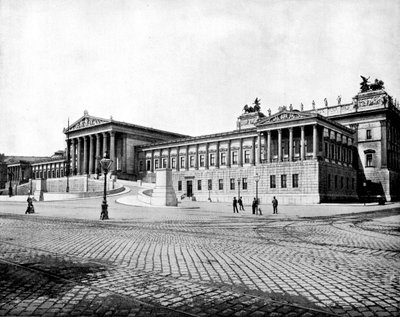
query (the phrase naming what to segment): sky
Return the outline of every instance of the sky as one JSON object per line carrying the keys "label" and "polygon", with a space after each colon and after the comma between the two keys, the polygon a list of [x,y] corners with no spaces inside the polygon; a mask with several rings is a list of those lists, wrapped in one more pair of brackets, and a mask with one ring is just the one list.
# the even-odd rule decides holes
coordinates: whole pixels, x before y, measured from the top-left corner
{"label": "sky", "polygon": [[261,109],[265,114],[269,108],[275,113],[279,106],[292,104],[297,109],[303,102],[305,110],[311,109],[312,99],[322,108],[324,98],[328,99],[329,105],[335,104],[338,95],[342,95],[342,103],[349,102],[359,92],[360,75],[384,80],[387,93],[400,100],[400,0],[345,0],[341,1],[293,0],[170,0],[132,1],[112,0],[0,0],[0,153],[11,155],[48,156],[65,147],[63,128],[79,119],[86,110],[92,115],[164,130],[195,136],[233,130],[245,104],[251,105],[256,97],[261,98]]}

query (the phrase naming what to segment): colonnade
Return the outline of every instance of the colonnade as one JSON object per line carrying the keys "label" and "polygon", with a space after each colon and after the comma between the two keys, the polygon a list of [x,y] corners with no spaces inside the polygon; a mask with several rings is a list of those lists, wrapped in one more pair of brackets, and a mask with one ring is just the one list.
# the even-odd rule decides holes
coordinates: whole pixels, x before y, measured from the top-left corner
{"label": "colonnade", "polygon": [[72,174],[92,174],[96,173],[99,167],[99,163],[105,152],[109,153],[109,157],[114,163],[110,169],[115,170],[115,148],[116,140],[114,131],[110,131],[72,138],[69,140],[71,145],[66,147],[70,152],[71,168]]}
{"label": "colonnade", "polygon": [[53,178],[64,177],[66,172],[66,161],[61,161],[59,162],[46,162],[39,164],[32,165],[32,177],[33,179],[37,179],[44,178],[42,179]]}

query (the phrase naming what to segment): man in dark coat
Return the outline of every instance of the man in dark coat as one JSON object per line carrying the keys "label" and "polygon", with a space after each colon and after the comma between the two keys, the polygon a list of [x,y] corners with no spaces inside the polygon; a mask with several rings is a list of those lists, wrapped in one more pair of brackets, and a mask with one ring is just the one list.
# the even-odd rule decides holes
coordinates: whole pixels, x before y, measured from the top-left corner
{"label": "man in dark coat", "polygon": [[233,210],[234,214],[235,212],[239,213],[238,209],[237,204],[238,203],[236,197],[234,197],[233,200]]}
{"label": "man in dark coat", "polygon": [[240,210],[245,211],[244,208],[243,204],[242,197],[239,197],[238,201],[239,207]]}
{"label": "man in dark coat", "polygon": [[272,202],[273,208],[273,214],[277,214],[278,212],[277,208],[278,206],[278,201],[274,195]]}

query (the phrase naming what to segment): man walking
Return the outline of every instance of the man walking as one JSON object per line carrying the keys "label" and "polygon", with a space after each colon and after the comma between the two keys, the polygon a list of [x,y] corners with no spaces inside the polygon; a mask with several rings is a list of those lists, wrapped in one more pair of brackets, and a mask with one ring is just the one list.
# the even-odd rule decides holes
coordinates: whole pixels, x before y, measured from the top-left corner
{"label": "man walking", "polygon": [[258,199],[254,198],[252,204],[252,214],[258,214],[257,209],[258,205],[257,200]]}
{"label": "man walking", "polygon": [[245,211],[244,208],[243,204],[242,197],[239,197],[238,201],[239,207],[239,208],[241,211]]}
{"label": "man walking", "polygon": [[235,196],[233,199],[233,213],[237,212],[238,213],[239,213],[237,205],[238,202]]}
{"label": "man walking", "polygon": [[278,201],[274,195],[272,202],[273,210],[273,214],[277,214],[278,213],[277,209],[278,203]]}

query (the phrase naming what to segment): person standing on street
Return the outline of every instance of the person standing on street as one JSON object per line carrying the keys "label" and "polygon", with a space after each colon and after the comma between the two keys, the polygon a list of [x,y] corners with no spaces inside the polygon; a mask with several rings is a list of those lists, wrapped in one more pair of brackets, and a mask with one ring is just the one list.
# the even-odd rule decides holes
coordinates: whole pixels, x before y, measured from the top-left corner
{"label": "person standing on street", "polygon": [[238,213],[239,213],[237,205],[238,202],[235,196],[233,199],[233,213],[237,212]]}
{"label": "person standing on street", "polygon": [[244,208],[243,204],[242,197],[239,197],[238,201],[239,207],[239,208],[241,211],[245,211]]}
{"label": "person standing on street", "polygon": [[278,205],[278,201],[274,195],[272,202],[273,210],[273,214],[277,214],[278,212],[278,208],[277,210]]}
{"label": "person standing on street", "polygon": [[25,213],[26,214],[34,213],[34,209],[32,197],[31,199],[30,195],[28,195],[27,201],[28,205]]}
{"label": "person standing on street", "polygon": [[256,198],[254,198],[252,204],[252,214],[258,214],[258,209],[257,211],[258,205],[258,203]]}

